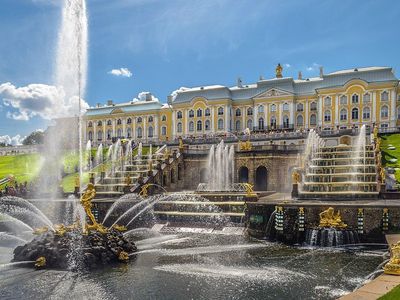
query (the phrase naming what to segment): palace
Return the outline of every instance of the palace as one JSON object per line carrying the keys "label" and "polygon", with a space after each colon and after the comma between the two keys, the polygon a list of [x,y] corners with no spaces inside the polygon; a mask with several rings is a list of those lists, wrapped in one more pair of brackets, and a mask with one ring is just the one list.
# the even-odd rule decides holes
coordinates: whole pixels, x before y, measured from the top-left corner
{"label": "palace", "polygon": [[255,133],[274,130],[293,131],[315,128],[319,130],[331,130],[357,128],[364,124],[371,126],[375,124],[382,128],[397,127],[400,123],[400,94],[399,81],[391,67],[375,67],[348,69],[326,74],[320,69],[320,76],[306,79],[299,73],[298,79],[282,76],[282,68],[279,64],[276,69],[276,78],[268,79],[261,78],[254,84],[243,84],[239,78],[236,86],[230,87],[216,85],[191,88],[182,88],[168,96],[167,103],[163,104],[149,93],[142,99],[126,103],[114,104],[111,100],[104,106],[99,104],[95,107],[88,109],[84,118],[85,124],[84,137],[96,144],[108,144],[118,138],[131,138],[145,142],[174,140],[180,137],[210,136],[231,132],[236,134],[242,132],[247,128]]}

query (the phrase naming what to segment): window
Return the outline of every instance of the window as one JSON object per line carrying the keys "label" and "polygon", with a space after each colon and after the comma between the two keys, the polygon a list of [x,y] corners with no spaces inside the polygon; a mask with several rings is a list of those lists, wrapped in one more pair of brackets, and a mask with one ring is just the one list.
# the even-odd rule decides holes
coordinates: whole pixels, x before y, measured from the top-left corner
{"label": "window", "polygon": [[353,108],[352,111],[352,120],[358,120],[359,116],[358,115],[359,111],[358,108]]}
{"label": "window", "polygon": [[235,130],[239,132],[240,130],[241,132],[241,124],[240,120],[237,120],[235,126]]}
{"label": "window", "polygon": [[137,123],[142,123],[142,118],[140,117],[137,118]]}
{"label": "window", "polygon": [[389,127],[388,124],[381,124],[381,128],[388,128]]}
{"label": "window", "polygon": [[312,102],[310,105],[310,110],[312,111],[316,111],[317,109],[317,103],[316,102]]}
{"label": "window", "polygon": [[258,113],[264,113],[264,106],[263,105],[259,105],[258,108]]}
{"label": "window", "polygon": [[210,109],[208,108],[206,108],[205,112],[205,116],[210,116]]}
{"label": "window", "polygon": [[382,107],[381,110],[381,118],[388,118],[388,108],[386,105]]}
{"label": "window", "polygon": [[143,134],[142,136],[142,129],[143,128],[139,127],[137,129],[137,138],[142,138]]}
{"label": "window", "polygon": [[189,113],[189,118],[193,118],[194,116],[194,110],[190,110]]}
{"label": "window", "polygon": [[289,104],[285,103],[283,105],[283,111],[289,111]]}
{"label": "window", "polygon": [[93,135],[92,131],[89,131],[88,136],[89,140],[93,140]]}
{"label": "window", "polygon": [[359,102],[359,98],[358,94],[353,94],[352,97],[352,103],[354,104],[358,104]]}
{"label": "window", "polygon": [[252,120],[250,118],[247,122],[247,128],[251,130],[253,130]]}
{"label": "window", "polygon": [[241,116],[241,109],[237,108],[235,112],[235,114],[237,117]]}
{"label": "window", "polygon": [[286,114],[283,118],[283,127],[285,128],[289,128],[289,118]]}
{"label": "window", "polygon": [[331,120],[331,112],[330,110],[326,110],[324,113],[324,121],[326,122],[330,122]]}
{"label": "window", "polygon": [[108,126],[111,126],[112,125],[112,121],[110,120],[108,120],[107,123]]}
{"label": "window", "polygon": [[110,140],[112,136],[112,132],[110,128],[107,132],[107,140]]}
{"label": "window", "polygon": [[210,122],[211,121],[207,120],[205,122],[205,129],[206,131],[210,130]]}
{"label": "window", "polygon": [[274,104],[273,103],[270,107],[270,111],[272,112],[276,112],[276,105]]}
{"label": "window", "polygon": [[346,121],[347,119],[347,111],[346,109],[342,109],[341,111],[340,109],[340,120],[342,121]]}
{"label": "window", "polygon": [[200,121],[197,121],[197,131],[202,131],[202,121],[198,120]]}
{"label": "window", "polygon": [[132,132],[131,128],[128,128],[127,131],[127,137],[130,138],[132,137]]}
{"label": "window", "polygon": [[102,121],[98,121],[97,126],[102,126]]}
{"label": "window", "polygon": [[120,119],[117,120],[117,125],[121,125],[122,124],[122,120]]}
{"label": "window", "polygon": [[149,116],[148,118],[148,122],[153,122],[153,116]]}
{"label": "window", "polygon": [[166,136],[167,129],[166,126],[162,126],[161,130],[161,134],[162,136]]}
{"label": "window", "polygon": [[263,118],[259,118],[258,122],[258,126],[259,128],[257,129],[262,130],[264,129],[264,119]]}
{"label": "window", "polygon": [[272,129],[275,129],[276,127],[276,120],[275,116],[272,116],[270,120],[270,125]]}
{"label": "window", "polygon": [[153,137],[153,128],[151,125],[148,129],[148,137],[151,138]]}
{"label": "window", "polygon": [[182,124],[180,121],[177,125],[177,131],[178,133],[182,133]]}
{"label": "window", "polygon": [[120,138],[122,137],[123,133],[122,134],[122,130],[120,127],[117,131],[117,137]]}
{"label": "window", "polygon": [[343,95],[341,96],[340,97],[340,105],[347,105],[347,96]]}
{"label": "window", "polygon": [[324,102],[324,106],[331,106],[331,97],[325,97]]}
{"label": "window", "polygon": [[182,119],[182,113],[183,112],[179,111],[177,113],[177,119]]}
{"label": "window", "polygon": [[166,116],[164,115],[162,115],[162,121],[165,122],[166,120]]}
{"label": "window", "polygon": [[93,123],[90,121],[89,120],[88,127],[93,127]]}
{"label": "window", "polygon": [[253,110],[250,106],[247,110],[247,115],[249,116],[253,115]]}
{"label": "window", "polygon": [[365,107],[363,110],[363,119],[367,120],[370,119],[370,109],[369,107]]}
{"label": "window", "polygon": [[131,124],[132,123],[132,119],[130,118],[127,119],[127,124]]}
{"label": "window", "polygon": [[224,128],[224,124],[223,119],[218,119],[218,130],[223,130]]}
{"label": "window", "polygon": [[314,114],[313,113],[310,117],[310,125],[315,126],[316,124],[316,115]]}
{"label": "window", "polygon": [[304,105],[302,103],[298,103],[297,106],[297,110],[298,112],[302,112],[304,109]]}
{"label": "window", "polygon": [[223,107],[219,107],[218,110],[218,115],[223,115],[224,114],[224,110]]}
{"label": "window", "polygon": [[364,94],[363,99],[363,103],[370,103],[371,99],[371,95],[369,93],[365,93],[367,94]]}
{"label": "window", "polygon": [[97,138],[100,142],[103,138],[103,133],[100,129],[97,134]]}
{"label": "window", "polygon": [[194,131],[194,123],[195,122],[191,121],[189,123],[189,131],[192,132]]}
{"label": "window", "polygon": [[199,108],[197,111],[197,117],[202,117],[202,113],[203,113],[202,109]]}
{"label": "window", "polygon": [[298,115],[296,120],[297,126],[303,126],[303,116],[302,115]]}
{"label": "window", "polygon": [[389,99],[389,93],[386,91],[385,91],[381,93],[381,101],[388,101]]}

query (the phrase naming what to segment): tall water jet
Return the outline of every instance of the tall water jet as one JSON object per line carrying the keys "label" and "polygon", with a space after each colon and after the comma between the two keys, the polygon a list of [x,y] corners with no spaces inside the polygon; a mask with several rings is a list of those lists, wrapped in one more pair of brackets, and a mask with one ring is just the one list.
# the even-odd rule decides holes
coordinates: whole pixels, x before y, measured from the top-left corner
{"label": "tall water jet", "polygon": [[100,144],[98,147],[97,152],[96,150],[96,155],[95,162],[96,166],[97,166],[103,163],[103,144]]}

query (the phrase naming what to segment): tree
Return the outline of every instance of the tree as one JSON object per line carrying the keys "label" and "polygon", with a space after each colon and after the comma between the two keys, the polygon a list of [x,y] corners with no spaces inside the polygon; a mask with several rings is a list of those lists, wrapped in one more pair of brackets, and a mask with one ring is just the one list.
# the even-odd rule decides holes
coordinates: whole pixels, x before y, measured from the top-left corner
{"label": "tree", "polygon": [[44,132],[40,130],[38,130],[33,132],[23,140],[23,145],[32,145],[43,144],[44,140]]}

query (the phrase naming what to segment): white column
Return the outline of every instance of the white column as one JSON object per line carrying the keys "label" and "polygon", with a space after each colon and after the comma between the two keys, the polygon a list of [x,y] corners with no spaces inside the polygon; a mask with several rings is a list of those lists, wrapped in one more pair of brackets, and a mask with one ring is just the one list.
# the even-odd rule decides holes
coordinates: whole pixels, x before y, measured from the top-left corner
{"label": "white column", "polygon": [[317,125],[320,126],[322,126],[323,109],[322,104],[322,96],[319,96],[318,99],[318,112],[317,110],[318,121]]}
{"label": "white column", "polygon": [[390,94],[391,94],[390,101],[391,105],[390,106],[391,110],[390,115],[390,127],[395,127],[396,125],[396,96],[395,89],[393,89]]}
{"label": "white column", "polygon": [[112,121],[112,126],[113,130],[112,137],[116,137],[116,121],[114,118]]}
{"label": "white column", "polygon": [[227,133],[229,130],[229,106],[227,105],[223,106],[226,108],[224,108],[225,122],[225,128],[224,128]]}
{"label": "white column", "polygon": [[214,122],[215,116],[215,107],[212,106],[210,109],[211,109],[211,131],[213,134],[218,130],[216,129],[215,128],[215,120]]}
{"label": "white column", "polygon": [[188,133],[189,121],[188,110],[185,109],[183,112],[183,118],[184,122],[182,121],[183,124],[185,129],[184,132],[187,137]]}
{"label": "white column", "polygon": [[372,95],[372,122],[376,122],[376,113],[377,109],[376,96],[376,92],[374,91],[373,90]]}
{"label": "white column", "polygon": [[145,117],[143,117],[143,138],[146,142],[148,137],[147,132],[147,116]]}
{"label": "white column", "polygon": [[155,126],[154,131],[154,139],[157,140],[158,138],[159,128],[158,128],[159,126],[158,117],[159,119],[158,115],[155,115],[154,118],[154,125],[155,123],[154,128]]}
{"label": "white column", "polygon": [[133,118],[133,127],[132,138],[135,140],[137,136],[136,133],[136,122],[137,118],[135,118],[137,117]]}
{"label": "white column", "polygon": [[96,145],[97,141],[97,120],[93,122],[93,137],[92,146]]}
{"label": "white column", "polygon": [[103,138],[102,143],[103,141],[103,146],[105,145],[107,141],[106,126],[106,120],[101,121],[103,122]]}
{"label": "white column", "polygon": [[293,102],[295,100],[291,100],[293,101],[291,102],[289,104],[289,114],[290,112],[289,120],[290,124],[294,126],[294,102]]}
{"label": "white column", "polygon": [[171,138],[172,140],[175,139],[176,131],[176,121],[175,116],[176,118],[176,112],[174,111],[172,111],[172,136]]}
{"label": "white column", "polygon": [[[84,131],[82,133],[84,143],[87,143],[87,133],[88,125],[88,121],[84,122],[83,121],[83,125],[81,129],[80,130]],[[78,135],[80,134],[79,130],[79,124],[77,124],[78,130]],[[79,120],[77,117],[77,122],[79,122]]]}
{"label": "white column", "polygon": [[253,108],[252,106],[253,112],[253,116],[252,114],[253,122],[253,128],[256,127],[259,129],[258,127],[257,112],[255,104],[253,102]]}
{"label": "white column", "polygon": [[335,124],[336,126],[339,125],[339,97],[337,94],[335,97]]}
{"label": "white column", "polygon": [[123,135],[126,139],[127,134],[126,133],[126,119],[124,118],[121,119],[122,123],[123,131]]}
{"label": "white column", "polygon": [[[246,107],[243,107],[242,112],[242,131],[246,129],[247,128],[246,119]],[[235,127],[235,131],[236,129],[236,125],[234,125]]]}
{"label": "white column", "polygon": [[304,128],[309,128],[309,111],[310,107],[308,99],[306,99],[305,104],[303,107],[304,107],[305,111],[305,117],[304,124]]}

